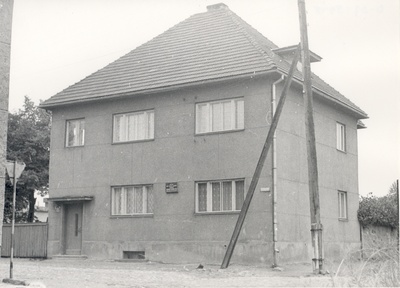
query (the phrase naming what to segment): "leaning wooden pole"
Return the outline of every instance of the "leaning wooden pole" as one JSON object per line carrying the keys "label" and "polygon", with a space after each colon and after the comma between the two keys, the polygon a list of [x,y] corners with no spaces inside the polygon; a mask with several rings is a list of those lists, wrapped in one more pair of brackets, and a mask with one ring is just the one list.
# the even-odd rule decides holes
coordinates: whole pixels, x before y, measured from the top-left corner
{"label": "leaning wooden pole", "polygon": [[291,66],[277,107],[264,145],[257,165],[250,185],[243,204],[235,227],[228,247],[221,265],[221,269],[224,269],[228,267],[235,247],[249,207],[252,198],[260,176],[263,166],[273,139],[274,133],[276,129],[283,107],[287,94],[288,89],[289,89],[296,66],[300,56],[300,44],[297,49]]}
{"label": "leaning wooden pole", "polygon": [[322,229],[323,229],[320,218],[320,207],[318,183],[318,176],[317,159],[315,133],[313,113],[313,101],[311,77],[310,59],[310,55],[308,43],[307,27],[305,3],[305,0],[298,0],[300,27],[301,37],[303,81],[305,116],[306,139],[307,145],[308,172],[309,184],[310,211],[311,221],[311,228],[312,244],[314,253],[312,261],[313,261],[313,269],[314,273],[323,273],[323,254]]}

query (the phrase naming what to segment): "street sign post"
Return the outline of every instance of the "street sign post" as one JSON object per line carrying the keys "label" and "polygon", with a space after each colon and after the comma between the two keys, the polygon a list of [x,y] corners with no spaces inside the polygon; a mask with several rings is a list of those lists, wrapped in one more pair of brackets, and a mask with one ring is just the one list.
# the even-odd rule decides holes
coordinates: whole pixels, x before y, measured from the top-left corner
{"label": "street sign post", "polygon": [[9,176],[13,183],[13,195],[12,216],[11,241],[11,245],[10,266],[10,279],[13,279],[13,258],[14,242],[15,220],[15,216],[16,194],[16,182],[17,182],[25,167],[26,166],[24,162],[17,162],[17,160],[13,160],[15,161],[7,161],[6,166],[7,172]]}

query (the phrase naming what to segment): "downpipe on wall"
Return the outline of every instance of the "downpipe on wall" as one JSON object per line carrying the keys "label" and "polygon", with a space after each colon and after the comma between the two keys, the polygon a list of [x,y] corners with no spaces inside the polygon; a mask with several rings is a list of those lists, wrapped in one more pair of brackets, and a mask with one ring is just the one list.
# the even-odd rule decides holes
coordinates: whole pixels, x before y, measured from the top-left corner
{"label": "downpipe on wall", "polygon": [[[273,136],[272,149],[272,211],[273,233],[273,267],[277,267],[278,265],[277,255],[279,251],[277,247],[277,234],[278,230],[277,213],[277,162],[276,139],[276,130]],[[281,78],[274,82],[271,87],[272,91],[271,92],[272,97],[271,102],[271,119],[274,115],[276,110],[276,101],[277,103],[276,94],[276,85],[284,81],[285,77],[283,74]]]}

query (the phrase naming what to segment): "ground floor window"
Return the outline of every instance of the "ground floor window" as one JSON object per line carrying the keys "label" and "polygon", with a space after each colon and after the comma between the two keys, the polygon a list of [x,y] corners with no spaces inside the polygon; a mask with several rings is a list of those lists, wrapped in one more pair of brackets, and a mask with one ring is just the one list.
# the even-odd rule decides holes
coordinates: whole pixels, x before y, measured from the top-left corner
{"label": "ground floor window", "polygon": [[200,213],[209,212],[239,211],[241,208],[244,201],[244,182],[243,178],[238,180],[226,180],[216,181],[196,182],[196,212]]}
{"label": "ground floor window", "polygon": [[112,215],[124,215],[147,214],[153,214],[153,185],[134,185],[135,186],[112,187]]}
{"label": "ground floor window", "polygon": [[339,191],[338,194],[338,199],[339,215],[339,219],[347,219],[347,193],[343,191]]}

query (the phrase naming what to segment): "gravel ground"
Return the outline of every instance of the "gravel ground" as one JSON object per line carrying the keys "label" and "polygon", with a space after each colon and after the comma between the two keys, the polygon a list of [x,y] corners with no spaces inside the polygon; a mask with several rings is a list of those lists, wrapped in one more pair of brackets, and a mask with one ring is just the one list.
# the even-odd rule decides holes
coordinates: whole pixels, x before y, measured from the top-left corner
{"label": "gravel ground", "polygon": [[[275,271],[271,268],[265,267],[231,265],[228,269],[220,270],[218,265],[204,265],[204,269],[197,269],[199,264],[165,264],[150,262],[117,262],[111,261],[68,259],[34,260],[24,259],[14,259],[14,279],[27,281],[31,287],[58,287],[62,288],[79,287],[95,288],[112,287],[132,287],[136,288],[169,287],[179,288],[188,287],[333,287],[332,276],[316,276],[311,273],[311,264],[284,265],[283,271]],[[9,259],[1,258],[0,263],[0,271],[2,279],[9,277]],[[20,285],[16,285],[0,283],[0,287],[23,287]]]}

